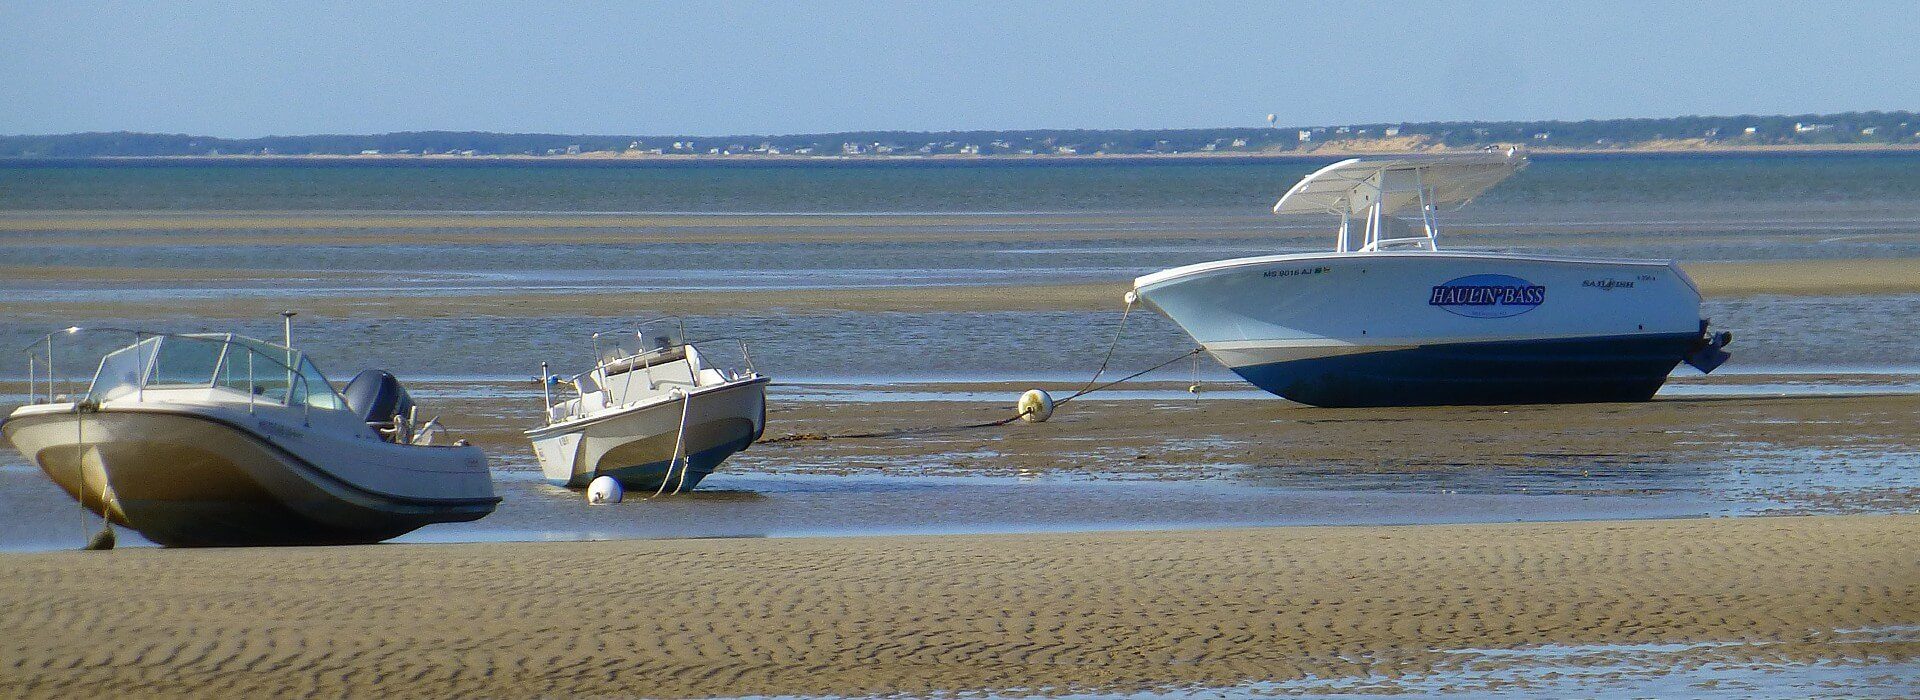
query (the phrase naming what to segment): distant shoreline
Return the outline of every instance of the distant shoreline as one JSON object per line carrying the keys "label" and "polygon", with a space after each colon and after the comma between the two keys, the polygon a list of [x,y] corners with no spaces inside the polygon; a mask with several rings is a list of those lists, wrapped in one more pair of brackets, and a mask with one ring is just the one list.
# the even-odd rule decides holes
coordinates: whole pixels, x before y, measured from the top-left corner
{"label": "distant shoreline", "polygon": [[[264,154],[36,157],[0,156],[0,164],[30,162],[224,163],[438,163],[535,162],[660,164],[677,163],[881,164],[1199,162],[1310,161],[1357,157],[1385,157],[1498,150],[1480,147],[1405,149],[1374,149],[1337,146],[1309,150],[1103,154],[877,155],[705,154],[638,154],[595,152],[570,155],[482,154]],[[1644,144],[1607,148],[1534,147],[1526,150],[1534,156],[1683,155],[1833,155],[1879,153],[1920,153],[1920,144],[1773,144],[1727,145],[1685,142]]]}

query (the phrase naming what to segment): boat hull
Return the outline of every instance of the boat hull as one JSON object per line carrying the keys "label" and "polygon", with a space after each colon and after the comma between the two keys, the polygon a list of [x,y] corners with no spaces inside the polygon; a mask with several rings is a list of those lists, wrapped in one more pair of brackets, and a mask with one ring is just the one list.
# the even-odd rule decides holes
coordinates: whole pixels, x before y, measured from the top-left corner
{"label": "boat hull", "polygon": [[[109,408],[96,411],[18,412],[2,426],[8,439],[81,505],[164,546],[204,546],[347,544],[380,542],[430,524],[474,520],[491,513],[496,504],[482,454],[473,447],[410,447],[348,439],[321,446],[321,436],[301,434],[304,444],[290,450],[242,422],[210,414]],[[338,460],[357,460],[356,470],[382,469],[382,459],[404,458],[410,471],[438,471],[434,479],[459,479],[448,496],[380,491],[316,465],[295,452],[329,452]]]}
{"label": "boat hull", "polygon": [[[584,487],[599,475],[611,476],[631,490],[683,492],[694,488],[732,455],[747,448],[763,434],[765,423],[765,378],[695,390],[685,406],[687,425],[684,438],[680,434],[684,399],[675,399],[527,431],[548,483],[571,487]],[[668,466],[674,463],[676,442],[684,439],[685,467],[675,466],[669,475]]]}
{"label": "boat hull", "polygon": [[1672,262],[1599,260],[1477,253],[1408,252],[1272,256],[1217,262],[1150,275],[1135,282],[1139,295],[1186,330],[1214,357],[1254,385],[1287,399],[1318,406],[1338,407],[1643,401],[1653,396],[1676,365],[1704,342],[1699,293]]}

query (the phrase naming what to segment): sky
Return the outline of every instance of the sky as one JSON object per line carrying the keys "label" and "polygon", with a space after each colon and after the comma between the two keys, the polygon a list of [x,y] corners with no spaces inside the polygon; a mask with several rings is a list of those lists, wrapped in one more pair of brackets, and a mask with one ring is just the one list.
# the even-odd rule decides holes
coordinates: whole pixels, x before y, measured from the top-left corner
{"label": "sky", "polygon": [[0,135],[129,130],[232,137],[441,129],[582,134],[707,135],[1044,128],[1171,128],[1263,125],[1270,112],[1282,127],[1400,121],[1577,119],[1920,109],[1920,3],[1737,2],[1716,4],[1605,2],[1370,3],[1330,2],[857,3],[828,0],[781,3],[95,2],[8,0],[0,5]]}

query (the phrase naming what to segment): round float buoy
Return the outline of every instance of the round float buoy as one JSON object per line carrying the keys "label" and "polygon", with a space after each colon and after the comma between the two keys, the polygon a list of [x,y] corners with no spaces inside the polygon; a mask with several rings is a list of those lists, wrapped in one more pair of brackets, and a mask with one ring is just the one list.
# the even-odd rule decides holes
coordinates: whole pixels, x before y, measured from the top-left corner
{"label": "round float buoy", "polygon": [[1033,389],[1022,394],[1016,406],[1022,420],[1033,423],[1046,422],[1054,412],[1054,402],[1051,396],[1045,390]]}
{"label": "round float buoy", "polygon": [[620,483],[612,477],[603,475],[595,478],[590,483],[587,490],[587,502],[592,505],[609,504],[616,504],[621,502],[623,498],[623,489]]}

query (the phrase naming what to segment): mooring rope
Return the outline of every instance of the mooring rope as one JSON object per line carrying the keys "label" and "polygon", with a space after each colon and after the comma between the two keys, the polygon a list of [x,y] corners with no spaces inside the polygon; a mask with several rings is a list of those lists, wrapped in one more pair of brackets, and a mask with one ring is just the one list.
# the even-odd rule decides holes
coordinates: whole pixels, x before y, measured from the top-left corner
{"label": "mooring rope", "polygon": [[[834,434],[789,434],[779,437],[762,439],[758,443],[769,444],[822,440],[887,438],[1004,426],[1026,417],[1033,409],[1025,409],[1005,418],[986,422],[948,426],[937,426],[856,433]],[[1080,390],[1053,403],[1057,406],[1081,397],[1142,376],[1203,352],[1205,348],[1196,348],[1166,361],[1116,380],[1095,386],[1099,378],[1107,370],[1127,327],[1127,321],[1133,304],[1129,302],[1124,308],[1116,333],[1095,373]]]}
{"label": "mooring rope", "polygon": [[1080,391],[1065,399],[1062,402],[1089,392],[1095,383],[1108,367],[1117,347],[1124,335],[1132,306],[1132,295],[1128,294],[1129,301],[1124,305],[1122,315],[1114,336],[1099,366],[1094,374]]}
{"label": "mooring rope", "polygon": [[[684,444],[684,440],[690,409],[690,394],[684,390],[680,392],[683,408],[674,449],[661,482],[655,493],[648,500],[661,496],[665,491],[667,484],[673,480],[675,463],[682,461],[680,457]],[[684,483],[684,472],[686,467],[682,465],[682,483]],[[675,488],[675,494],[679,494],[679,487]]]}
{"label": "mooring rope", "polygon": [[[109,550],[114,548],[116,540],[109,513],[111,488],[104,465],[101,470],[102,482],[100,490],[99,511],[102,529],[91,538],[84,549],[89,550]],[[78,449],[76,456],[76,465],[80,482],[81,501],[84,509],[84,500],[87,489],[86,449],[84,439],[84,417],[87,413],[85,399],[75,401],[76,445]]]}

